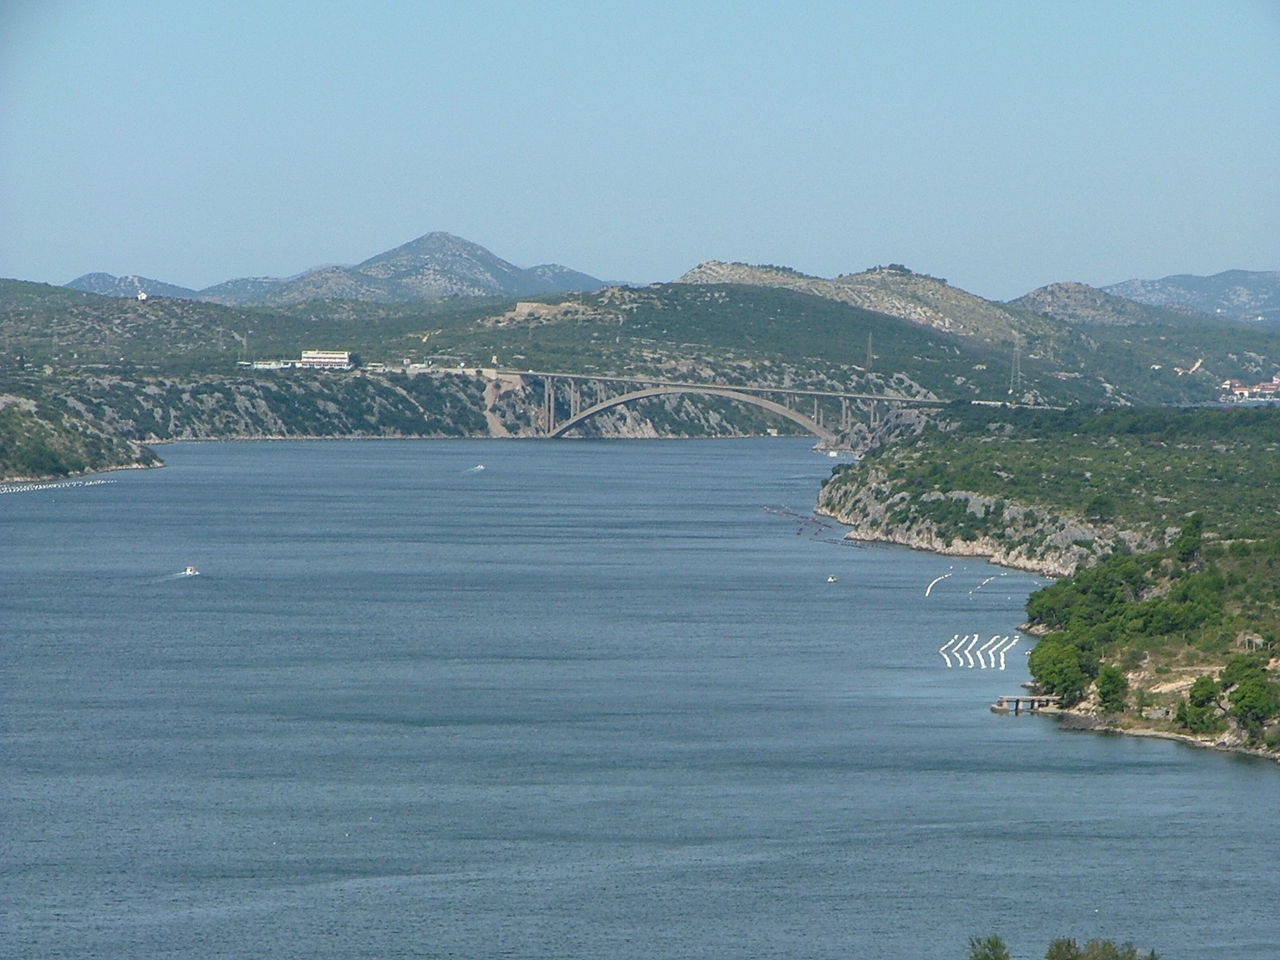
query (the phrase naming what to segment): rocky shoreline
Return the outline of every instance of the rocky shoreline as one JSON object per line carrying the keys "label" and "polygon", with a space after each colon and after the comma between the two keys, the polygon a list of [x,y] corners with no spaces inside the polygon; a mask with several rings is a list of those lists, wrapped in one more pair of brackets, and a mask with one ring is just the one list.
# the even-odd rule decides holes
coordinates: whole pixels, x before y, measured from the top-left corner
{"label": "rocky shoreline", "polygon": [[[816,511],[850,527],[849,539],[891,543],[951,556],[982,557],[1002,566],[1059,578],[1073,573],[1081,563],[1090,563],[1120,547],[1138,553],[1165,545],[1155,535],[1080,516],[1071,511],[999,498],[972,491],[922,492],[908,487],[880,464],[862,465],[857,473],[834,474],[820,492]],[[954,521],[957,514],[967,519],[967,529]]]}
{"label": "rocky shoreline", "polygon": [[853,528],[844,538],[853,541],[890,544],[947,556],[985,559],[998,566],[1056,578],[1069,575],[1074,569],[1074,565],[1061,556],[1030,557],[1009,551],[989,538],[981,538],[971,541],[952,541],[939,536],[935,531],[923,530],[901,531],[881,528],[871,529],[850,520],[840,514],[824,509],[821,504],[814,511],[819,515],[826,516]]}
{"label": "rocky shoreline", "polygon": [[1090,713],[1054,708],[1046,708],[1038,712],[1059,717],[1059,727],[1065,730],[1099,733],[1175,741],[1198,748],[1257,757],[1280,763],[1280,753],[1249,746],[1226,737],[1211,739],[1180,732],[1144,726],[1123,726],[1107,722]]}

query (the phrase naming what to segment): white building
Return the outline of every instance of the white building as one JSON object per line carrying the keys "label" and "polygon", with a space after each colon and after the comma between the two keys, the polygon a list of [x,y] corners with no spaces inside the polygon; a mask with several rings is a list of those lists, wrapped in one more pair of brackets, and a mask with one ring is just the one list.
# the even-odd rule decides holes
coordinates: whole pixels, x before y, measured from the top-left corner
{"label": "white building", "polygon": [[313,368],[350,370],[352,366],[350,351],[303,350],[297,366],[303,368]]}

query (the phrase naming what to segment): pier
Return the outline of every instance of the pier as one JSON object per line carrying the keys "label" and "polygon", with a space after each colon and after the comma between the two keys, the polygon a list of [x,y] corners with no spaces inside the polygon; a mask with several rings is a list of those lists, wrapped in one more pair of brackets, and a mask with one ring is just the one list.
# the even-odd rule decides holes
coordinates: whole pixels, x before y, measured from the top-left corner
{"label": "pier", "polygon": [[1056,708],[1060,700],[1060,695],[1051,695],[1022,693],[1014,695],[1000,696],[991,706],[992,712],[1001,713],[1007,713],[1011,711],[1016,715],[1024,711],[1035,712],[1047,708]]}

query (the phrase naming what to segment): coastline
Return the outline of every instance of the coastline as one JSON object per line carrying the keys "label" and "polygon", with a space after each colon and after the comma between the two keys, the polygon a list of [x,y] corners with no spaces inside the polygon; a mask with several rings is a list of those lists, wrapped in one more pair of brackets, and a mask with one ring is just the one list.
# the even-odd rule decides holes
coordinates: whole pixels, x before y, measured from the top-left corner
{"label": "coastline", "polygon": [[[1021,556],[1012,556],[981,539],[961,544],[913,534],[897,534],[880,529],[868,531],[855,526],[843,539],[871,543],[887,543],[944,556],[981,558],[1001,567],[1055,578],[1070,575],[1072,569],[1066,569],[1066,561],[1035,560]],[[1049,707],[1036,712],[1059,717],[1062,730],[1170,740],[1198,748],[1261,758],[1280,763],[1280,753],[1222,740],[1205,739],[1189,734],[1143,726],[1123,726],[1102,722],[1094,714],[1073,710]],[[814,512],[849,524],[819,504]],[[1038,632],[1025,624],[1020,627],[1023,633],[1033,636]]]}
{"label": "coastline", "polygon": [[939,555],[983,559],[1003,568],[1055,578],[1070,575],[1066,560],[1046,558],[1036,559],[1006,552],[984,539],[967,542],[947,542],[939,538],[908,534],[898,534],[880,530],[866,530],[818,504],[815,508],[815,514],[828,517],[853,528],[842,538],[851,541],[890,544]]}
{"label": "coastline", "polygon": [[1076,711],[1053,708],[1044,708],[1037,712],[1060,718],[1059,728],[1066,731],[1098,733],[1175,741],[1193,747],[1225,753],[1231,753],[1256,757],[1280,763],[1280,753],[1219,740],[1204,739],[1188,734],[1142,726],[1124,727],[1099,721],[1095,715]]}
{"label": "coastline", "polygon": [[129,470],[144,470],[164,468],[168,465],[158,457],[152,462],[137,462],[92,468],[70,474],[35,476],[37,477],[9,476],[0,477],[0,487],[13,487],[28,489],[33,485],[68,484],[83,482],[105,474]]}

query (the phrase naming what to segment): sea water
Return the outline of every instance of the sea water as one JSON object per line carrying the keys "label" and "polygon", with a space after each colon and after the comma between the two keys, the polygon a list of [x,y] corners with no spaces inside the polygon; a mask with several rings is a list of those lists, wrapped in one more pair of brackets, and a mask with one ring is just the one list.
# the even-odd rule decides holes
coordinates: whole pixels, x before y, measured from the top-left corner
{"label": "sea water", "polygon": [[[34,958],[867,958],[923,960],[964,957],[969,935],[1001,934],[1017,957],[1040,957],[1052,937],[1129,939],[1169,960],[1262,960],[1280,955],[1277,909],[1280,765],[1166,742],[1064,732],[1046,717],[992,715],[987,705],[1026,681],[1026,637],[1013,644],[1027,594],[1045,581],[983,563],[889,548],[840,545],[841,529],[803,521],[832,462],[797,441],[471,441],[182,444],[163,448],[168,469],[110,474],[108,483],[0,495],[0,869],[0,956]],[[943,656],[954,636],[976,636],[1005,659]]]}

